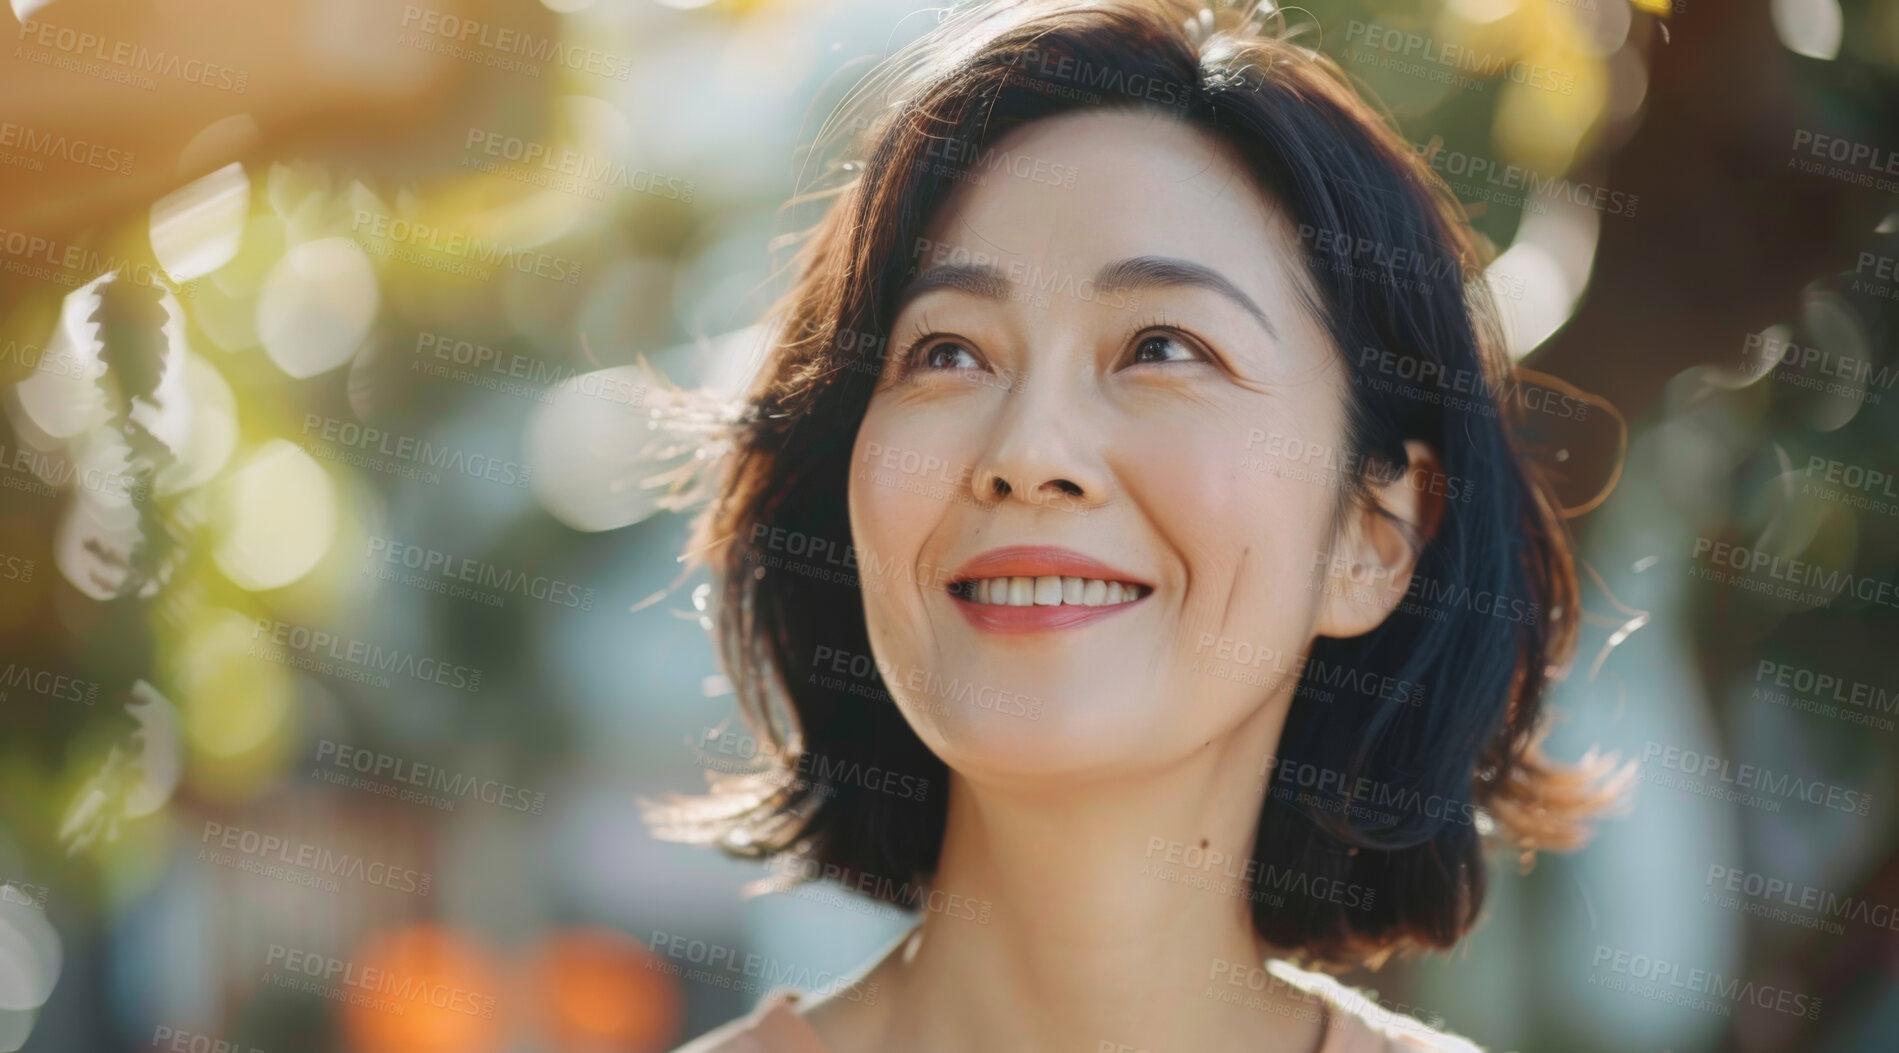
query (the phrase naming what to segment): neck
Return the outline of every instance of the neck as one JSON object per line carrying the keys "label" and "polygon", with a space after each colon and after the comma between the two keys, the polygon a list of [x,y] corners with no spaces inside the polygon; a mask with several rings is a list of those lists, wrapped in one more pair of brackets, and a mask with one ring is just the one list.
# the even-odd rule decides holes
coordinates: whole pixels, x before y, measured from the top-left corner
{"label": "neck", "polygon": [[1286,707],[1267,705],[1245,723],[1174,766],[1135,779],[1029,790],[952,777],[944,848],[933,888],[969,900],[985,920],[968,920],[969,908],[927,912],[920,926],[876,970],[893,995],[882,1048],[1011,1050],[1199,1049],[1308,1050],[1317,1047],[1319,1028],[1310,1006],[1229,1008],[1217,997],[1225,992],[1258,993],[1227,982],[1235,970],[1249,975],[1275,952],[1254,933],[1246,878],[1264,786],[1262,761],[1277,742]]}

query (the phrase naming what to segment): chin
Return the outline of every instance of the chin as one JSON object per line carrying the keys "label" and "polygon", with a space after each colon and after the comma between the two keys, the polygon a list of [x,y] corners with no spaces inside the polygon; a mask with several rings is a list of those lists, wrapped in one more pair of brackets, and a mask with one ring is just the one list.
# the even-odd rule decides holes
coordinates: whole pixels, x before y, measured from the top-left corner
{"label": "chin", "polygon": [[1015,662],[967,662],[939,667],[956,669],[959,673],[941,675],[913,690],[901,681],[889,685],[919,737],[951,768],[968,777],[1017,781],[1077,777],[1093,773],[1120,774],[1156,763],[1168,734],[1154,700],[1167,697],[1165,687],[1138,688],[1130,675],[1104,675],[1099,663],[1092,669],[1068,670],[1052,668],[1032,655],[1022,660],[1039,664],[1033,672],[1007,668]]}

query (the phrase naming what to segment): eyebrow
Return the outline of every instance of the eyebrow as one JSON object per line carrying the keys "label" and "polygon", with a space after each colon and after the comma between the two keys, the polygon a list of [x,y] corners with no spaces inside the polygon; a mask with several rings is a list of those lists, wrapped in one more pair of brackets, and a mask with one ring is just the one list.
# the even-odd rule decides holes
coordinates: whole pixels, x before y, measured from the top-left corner
{"label": "eyebrow", "polygon": [[[1227,277],[1202,264],[1179,258],[1148,255],[1110,261],[1099,270],[1093,280],[1101,292],[1169,286],[1185,286],[1206,289],[1229,300],[1248,312],[1275,341],[1280,333],[1265,312]],[[937,265],[926,269],[900,291],[895,310],[899,311],[912,300],[928,292],[946,288],[960,289],[993,301],[1009,301],[1013,284],[991,265],[970,263]]]}

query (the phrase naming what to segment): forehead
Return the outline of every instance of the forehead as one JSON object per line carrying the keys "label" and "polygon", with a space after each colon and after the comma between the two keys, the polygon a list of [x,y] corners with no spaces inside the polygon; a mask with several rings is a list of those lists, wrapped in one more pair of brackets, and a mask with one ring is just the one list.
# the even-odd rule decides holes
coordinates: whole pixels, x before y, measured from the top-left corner
{"label": "forehead", "polygon": [[1260,191],[1235,150],[1210,133],[1163,113],[1129,110],[1087,110],[1041,120],[1016,128],[979,151],[947,151],[968,165],[971,178],[957,187],[933,218],[925,237],[933,244],[962,246],[993,257],[1070,261],[1079,268],[1103,260],[1142,255],[1174,256],[1215,267],[1255,296],[1283,287],[1296,243],[1292,226],[1276,203]]}

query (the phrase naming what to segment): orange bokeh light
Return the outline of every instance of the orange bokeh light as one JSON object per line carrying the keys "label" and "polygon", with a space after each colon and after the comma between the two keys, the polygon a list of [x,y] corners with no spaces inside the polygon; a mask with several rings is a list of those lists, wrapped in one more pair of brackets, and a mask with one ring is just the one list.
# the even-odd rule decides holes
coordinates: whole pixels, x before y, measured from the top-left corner
{"label": "orange bokeh light", "polygon": [[670,1048],[680,1028],[682,1009],[676,983],[670,975],[652,967],[658,960],[641,942],[606,928],[569,928],[553,934],[541,945],[533,964],[533,1003],[542,1020],[542,1032],[561,1053],[647,1053]]}
{"label": "orange bokeh light", "polygon": [[487,1053],[501,1046],[502,975],[487,951],[473,938],[442,925],[419,923],[373,933],[350,957],[364,972],[354,988],[362,997],[346,1004],[342,1021],[352,1049],[364,1053]]}

